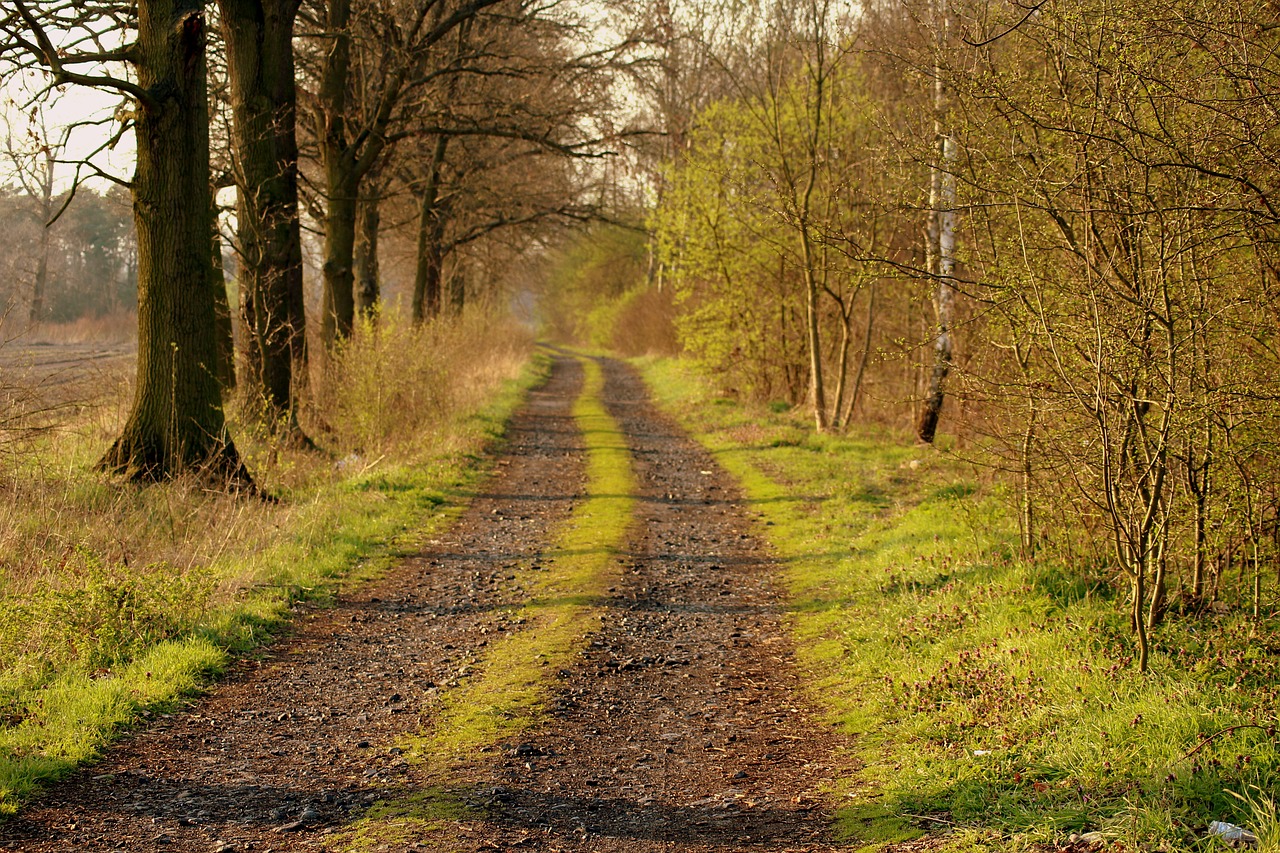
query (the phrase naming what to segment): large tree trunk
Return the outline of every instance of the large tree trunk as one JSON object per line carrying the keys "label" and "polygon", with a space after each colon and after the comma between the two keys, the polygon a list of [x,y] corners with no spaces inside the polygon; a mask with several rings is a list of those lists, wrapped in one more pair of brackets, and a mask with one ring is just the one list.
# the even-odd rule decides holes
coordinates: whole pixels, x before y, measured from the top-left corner
{"label": "large tree trunk", "polygon": [[252,483],[226,430],[218,380],[208,221],[210,205],[208,115],[205,56],[205,23],[200,0],[154,0],[138,3],[137,83],[150,96],[137,102],[135,116],[137,152],[133,191],[138,253],[139,339],[135,396],[122,433],[100,462],[102,468],[153,481],[188,471],[197,471],[222,482],[244,485]]}
{"label": "large tree trunk", "polygon": [[296,99],[293,34],[299,0],[218,0],[227,46],[237,165],[238,229],[250,392],[258,399],[265,421],[281,426],[304,442],[296,420],[297,391],[306,372],[306,340],[298,192],[298,154],[296,138]]}

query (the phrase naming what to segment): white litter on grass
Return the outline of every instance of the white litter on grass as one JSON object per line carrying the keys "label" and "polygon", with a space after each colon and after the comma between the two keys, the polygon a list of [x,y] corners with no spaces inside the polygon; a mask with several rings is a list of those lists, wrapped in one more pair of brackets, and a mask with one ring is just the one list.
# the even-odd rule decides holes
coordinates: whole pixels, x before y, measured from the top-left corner
{"label": "white litter on grass", "polygon": [[1209,824],[1208,831],[1209,836],[1215,836],[1227,841],[1238,841],[1245,845],[1254,846],[1259,842],[1256,835],[1245,828],[1229,823],[1221,821],[1213,821]]}

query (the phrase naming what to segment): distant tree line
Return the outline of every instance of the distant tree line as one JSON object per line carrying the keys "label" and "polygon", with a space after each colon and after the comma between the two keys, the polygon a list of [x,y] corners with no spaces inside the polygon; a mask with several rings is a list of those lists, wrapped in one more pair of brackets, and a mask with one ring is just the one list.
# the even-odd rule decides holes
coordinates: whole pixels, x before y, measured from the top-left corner
{"label": "distant tree line", "polygon": [[[118,190],[104,195],[86,190],[46,232],[46,218],[40,200],[12,187],[0,187],[0,234],[4,234],[5,252],[0,255],[0,308],[9,316],[32,322],[64,322],[137,309],[137,263],[132,218],[128,198]],[[67,199],[61,194],[51,198],[54,207],[61,207]]]}

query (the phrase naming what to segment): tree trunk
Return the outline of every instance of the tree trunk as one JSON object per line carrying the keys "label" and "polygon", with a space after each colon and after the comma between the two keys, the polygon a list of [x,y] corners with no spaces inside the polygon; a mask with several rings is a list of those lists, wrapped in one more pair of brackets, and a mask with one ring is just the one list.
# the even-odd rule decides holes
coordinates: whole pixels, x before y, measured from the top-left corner
{"label": "tree trunk", "polygon": [[813,267],[812,248],[807,229],[807,220],[800,223],[802,258],[806,291],[806,330],[809,354],[810,396],[817,432],[826,432],[829,426],[822,365],[822,357],[820,340],[819,305],[820,294]]}
{"label": "tree trunk", "polygon": [[213,294],[215,309],[215,333],[217,345],[217,378],[225,396],[236,388],[235,344],[231,313],[226,287],[224,266],[222,260],[222,242],[218,219],[218,209],[211,192],[210,224],[211,248],[211,279],[210,286]]}
{"label": "tree trunk", "polygon": [[354,260],[358,187],[359,181],[349,157],[339,153],[326,167],[328,193],[325,226],[322,313],[322,337],[327,347],[333,345],[337,340],[349,337],[354,321]]}
{"label": "tree trunk", "polygon": [[296,136],[296,99],[293,34],[299,0],[219,0],[228,58],[236,152],[241,296],[245,309],[250,394],[257,398],[265,422],[282,427],[305,443],[296,419],[299,389],[306,372],[306,339],[298,192],[298,154]]}
{"label": "tree trunk", "polygon": [[373,319],[380,297],[379,239],[381,190],[369,193],[361,202],[359,213],[359,233],[355,251],[355,307],[361,317]]}
{"label": "tree trunk", "polygon": [[940,164],[935,169],[934,185],[931,191],[934,223],[931,227],[931,236],[936,240],[935,261],[936,290],[934,300],[936,331],[934,342],[934,360],[925,395],[924,404],[917,426],[917,439],[924,443],[933,443],[945,396],[945,382],[950,370],[953,354],[951,334],[953,315],[954,289],[950,282],[954,269],[955,224],[954,209],[956,189],[955,176],[949,170],[954,159],[954,141],[945,135],[940,138],[939,149]]}
{"label": "tree trunk", "polygon": [[442,244],[445,224],[445,214],[440,205],[440,182],[449,138],[440,134],[436,139],[427,179],[420,198],[419,225],[413,303],[413,322],[418,326],[426,320],[438,316],[441,308],[441,289],[444,255]]}
{"label": "tree trunk", "polygon": [[250,487],[251,480],[226,430],[216,369],[217,354],[208,226],[210,204],[208,114],[205,55],[205,23],[200,0],[151,0],[138,3],[137,82],[151,96],[136,103],[135,120],[137,153],[133,189],[138,254],[139,334],[135,395],[122,433],[99,463],[103,469],[149,480],[167,478],[191,470],[221,482]]}
{"label": "tree trunk", "polygon": [[53,184],[56,156],[51,146],[44,154],[45,163],[40,182],[40,227],[37,264],[32,290],[29,313],[29,322],[33,325],[43,321],[45,312],[44,303],[47,290],[49,257],[51,246],[51,220],[54,214],[53,195]]}
{"label": "tree trunk", "polygon": [[876,283],[872,281],[869,285],[869,289],[863,345],[854,379],[844,420],[846,426],[851,423],[856,412],[861,398],[864,379],[870,356],[873,341],[874,321],[876,313],[877,291]]}
{"label": "tree trunk", "polygon": [[350,0],[328,0],[327,23],[329,45],[322,68],[319,92],[323,124],[320,141],[320,153],[324,169],[326,201],[321,332],[325,346],[331,346],[336,340],[349,336],[354,320],[354,257],[357,206],[360,178],[357,168],[356,154],[347,137],[346,118],[351,46],[350,19]]}
{"label": "tree trunk", "polygon": [[[951,334],[954,292],[951,282],[954,270],[956,180],[954,172],[955,142],[948,130],[948,101],[940,60],[935,67],[934,93],[936,149],[931,167],[929,249],[931,257],[930,272],[934,277],[936,289],[934,299],[936,330],[934,341],[934,360],[916,430],[918,440],[923,443],[933,443],[944,400],[944,385],[950,370],[953,355]],[[937,0],[938,49],[940,54],[948,39],[949,18],[945,0]]]}
{"label": "tree trunk", "polygon": [[33,325],[42,321],[44,317],[44,300],[47,287],[48,271],[48,264],[50,249],[50,228],[46,218],[45,222],[41,223],[36,271],[32,287],[32,292],[30,304],[29,321]]}
{"label": "tree trunk", "polygon": [[466,278],[455,259],[452,272],[448,279],[449,285],[449,297],[450,315],[454,317],[461,316],[466,306],[467,298]]}

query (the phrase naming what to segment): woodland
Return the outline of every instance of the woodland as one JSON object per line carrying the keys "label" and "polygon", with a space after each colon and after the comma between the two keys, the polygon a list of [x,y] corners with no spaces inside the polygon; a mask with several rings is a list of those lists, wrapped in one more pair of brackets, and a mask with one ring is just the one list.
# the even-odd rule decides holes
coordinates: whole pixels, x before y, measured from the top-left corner
{"label": "woodland", "polygon": [[[662,377],[703,388],[708,414],[682,421],[696,435],[737,434],[743,447],[809,448],[835,466],[822,487],[838,497],[879,464],[941,472],[951,517],[969,519],[977,563],[1018,566],[1061,600],[1103,602],[1115,621],[1089,635],[1125,678],[1157,679],[1178,666],[1243,690],[1229,714],[1196,728],[1189,750],[1244,729],[1257,758],[1220,771],[1215,808],[1228,787],[1274,823],[1276,623],[1280,591],[1280,12],[1272,0],[643,0],[633,3],[550,0],[3,0],[0,4],[0,73],[9,103],[0,192],[0,347],[96,318],[136,328],[136,372],[118,383],[128,405],[109,411],[25,386],[15,370],[0,374],[0,467],[13,498],[51,488],[50,437],[75,422],[77,478],[6,552],[31,554],[30,579],[80,560],[91,575],[155,544],[93,530],[138,511],[132,501],[166,503],[184,536],[237,505],[270,515],[320,494],[339,519],[350,484],[390,466],[419,467],[430,450],[480,456],[482,442],[463,428],[527,368],[536,338],[634,360],[661,392]],[[117,94],[119,108],[57,125],[47,110],[77,87]],[[95,494],[74,545],[30,531],[78,509]],[[865,496],[884,518],[920,497],[895,479]],[[936,711],[922,668],[899,686],[923,712]],[[137,150],[130,174],[117,174],[102,158],[128,138]],[[806,474],[777,462],[777,479],[800,496]],[[164,560],[216,563],[208,544]],[[189,613],[156,636],[178,635],[205,616]],[[850,449],[863,440],[886,450],[869,462]],[[1178,804],[1156,834],[1185,828]],[[177,510],[173,490],[189,490],[196,509]],[[267,541],[244,529],[245,554]],[[715,406],[746,419],[725,427]],[[670,379],[673,362],[696,379]]]}

